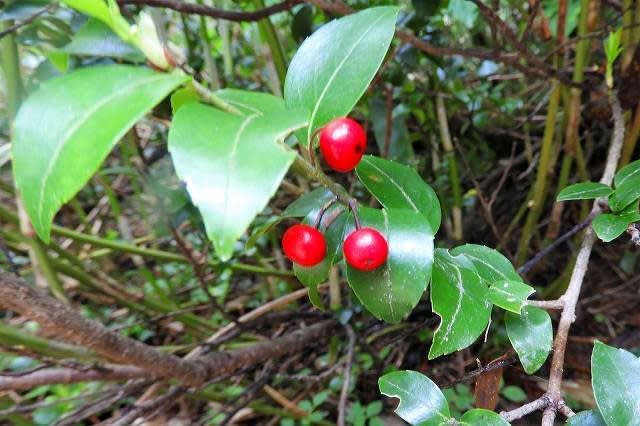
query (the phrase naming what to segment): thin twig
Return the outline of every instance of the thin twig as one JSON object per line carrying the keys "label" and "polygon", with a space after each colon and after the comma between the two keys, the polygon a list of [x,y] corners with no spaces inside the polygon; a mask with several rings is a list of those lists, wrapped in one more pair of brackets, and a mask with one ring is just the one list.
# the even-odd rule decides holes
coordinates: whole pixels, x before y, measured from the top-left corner
{"label": "thin twig", "polygon": [[346,411],[346,407],[351,378],[351,371],[353,360],[356,338],[354,330],[350,325],[346,324],[345,328],[349,340],[348,345],[348,350],[343,373],[343,381],[338,407],[338,413],[337,426],[345,426]]}
{"label": "thin twig", "polygon": [[16,31],[22,27],[27,25],[34,21],[38,17],[52,10],[57,7],[57,3],[53,3],[37,11],[31,15],[20,21],[0,32],[0,39],[1,39],[10,34]]}
{"label": "thin twig", "polygon": [[545,394],[539,398],[516,409],[509,411],[504,411],[499,414],[508,422],[511,422],[515,420],[519,419],[529,414],[534,412],[545,408],[551,404],[551,400],[548,395]]}

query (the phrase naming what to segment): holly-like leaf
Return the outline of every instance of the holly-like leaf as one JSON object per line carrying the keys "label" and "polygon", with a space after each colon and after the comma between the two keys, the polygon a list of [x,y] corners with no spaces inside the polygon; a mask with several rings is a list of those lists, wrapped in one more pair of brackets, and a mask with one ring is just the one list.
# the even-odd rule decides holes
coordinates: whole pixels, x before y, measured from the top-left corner
{"label": "holly-like leaf", "polygon": [[246,115],[233,115],[202,104],[191,103],[183,106],[176,113],[169,134],[169,149],[178,175],[185,183],[193,202],[200,210],[208,236],[213,242],[219,256],[224,260],[231,257],[235,243],[245,231],[256,215],[264,208],[279,185],[296,154],[280,143],[287,135],[306,124],[306,115],[303,111],[285,110],[282,100],[268,95],[262,95],[270,98],[257,101],[254,105],[247,105]]}
{"label": "holly-like leaf", "polygon": [[532,374],[536,371],[543,365],[547,358],[552,346],[553,333],[552,328],[551,319],[549,315],[545,310],[531,306],[525,306],[520,315],[509,312],[506,313],[505,319],[507,334],[522,364],[524,369],[528,374]]}
{"label": "holly-like leaf", "polygon": [[433,189],[411,168],[402,164],[369,155],[363,157],[356,169],[358,177],[369,191],[378,199],[382,205],[388,208],[408,209],[420,213],[426,218],[434,233],[439,229],[441,218],[441,210],[439,201]]}
{"label": "holly-like leaf", "polygon": [[581,200],[588,199],[594,199],[602,197],[608,197],[614,190],[609,186],[601,183],[593,182],[584,182],[571,185],[561,190],[555,201]]}
{"label": "holly-like leaf", "polygon": [[[409,210],[361,208],[359,212],[362,226],[375,228],[386,238],[389,248],[389,255],[386,263],[374,271],[364,272],[347,265],[347,278],[350,286],[363,305],[376,317],[391,323],[397,323],[416,306],[427,287],[430,279],[433,260],[433,232],[421,214]],[[353,224],[348,221],[345,237],[353,230]]]}
{"label": "holly-like leaf", "polygon": [[605,242],[609,242],[615,239],[625,232],[630,222],[622,216],[611,214],[600,214],[592,221],[592,227],[598,237]]}
{"label": "holly-like leaf", "polygon": [[589,410],[577,413],[573,416],[568,419],[566,425],[569,426],[606,426],[606,424],[600,413],[596,410]]}
{"label": "holly-like leaf", "polygon": [[83,68],[46,82],[24,102],[18,113],[15,124],[15,140],[13,146],[13,163],[15,180],[34,228],[43,241],[49,242],[52,219],[61,206],[68,201],[82,188],[97,169],[115,144],[131,126],[179,85],[186,81],[188,77],[158,73],[145,68],[121,65],[111,65]]}
{"label": "holly-like leaf", "polygon": [[501,416],[495,412],[484,409],[477,408],[469,411],[464,414],[461,418],[459,425],[467,425],[474,426],[478,425],[487,426],[509,426],[509,423]]}
{"label": "holly-like leaf", "polygon": [[499,281],[490,285],[488,292],[488,296],[492,303],[508,311],[520,314],[522,309],[526,304],[528,297],[535,292],[535,289],[521,281],[509,280],[505,281]]}
{"label": "holly-like leaf", "polygon": [[492,306],[487,297],[487,287],[477,272],[472,262],[464,255],[452,256],[446,249],[438,249],[435,256],[431,292],[431,300],[433,312],[440,316],[441,321],[434,335],[428,358],[431,359],[457,351],[470,345],[483,333],[489,322]]}
{"label": "holly-like leaf", "polygon": [[489,284],[505,281],[523,281],[509,260],[498,251],[482,245],[470,244],[466,244],[452,249],[449,252],[454,256],[463,255],[472,262],[479,276]]}
{"label": "holly-like leaf", "polygon": [[640,359],[627,351],[606,345],[600,342],[595,342],[591,360],[592,380],[592,385],[597,405],[600,413],[608,425],[637,425],[640,420]]}
{"label": "holly-like leaf", "polygon": [[347,115],[358,101],[374,77],[384,58],[393,37],[399,7],[385,6],[369,8],[341,18],[324,25],[303,42],[290,64],[285,81],[284,94],[287,106],[291,108],[305,108],[309,114],[309,124],[306,135],[300,135],[299,140],[306,146],[314,130],[334,118]]}
{"label": "holly-like leaf", "polygon": [[448,403],[444,395],[434,382],[427,377],[415,371],[406,370],[391,372],[379,378],[378,385],[381,393],[387,396],[400,399],[399,404],[395,411],[398,416],[412,425],[429,426],[436,426],[447,424],[451,421]]}

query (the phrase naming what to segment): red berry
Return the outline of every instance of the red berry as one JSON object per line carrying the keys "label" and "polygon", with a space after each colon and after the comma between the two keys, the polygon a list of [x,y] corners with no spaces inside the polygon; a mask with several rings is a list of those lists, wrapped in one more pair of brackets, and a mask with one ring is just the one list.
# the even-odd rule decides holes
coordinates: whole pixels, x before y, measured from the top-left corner
{"label": "red berry", "polygon": [[386,260],[388,256],[388,246],[387,242],[382,234],[373,228],[364,227],[355,231],[348,236],[343,245],[343,250],[345,258],[348,264],[354,268],[363,271],[371,271],[381,266]]}
{"label": "red berry", "polygon": [[320,149],[327,164],[334,170],[340,172],[348,172],[354,169],[361,159],[366,149],[366,133],[359,123],[349,118],[339,118],[333,120],[326,125],[320,133]]}
{"label": "red berry", "polygon": [[291,261],[303,266],[313,266],[321,262],[326,257],[326,243],[323,234],[313,227],[305,224],[297,224],[289,228],[284,234],[282,240],[282,245],[284,253]]}

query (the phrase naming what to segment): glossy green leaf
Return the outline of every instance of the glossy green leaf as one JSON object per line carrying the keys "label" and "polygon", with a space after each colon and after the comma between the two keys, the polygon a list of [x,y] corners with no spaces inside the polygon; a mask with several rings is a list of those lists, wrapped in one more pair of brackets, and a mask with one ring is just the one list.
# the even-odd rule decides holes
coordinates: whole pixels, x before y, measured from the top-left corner
{"label": "glossy green leaf", "polygon": [[608,197],[614,190],[609,186],[601,183],[593,182],[584,182],[571,185],[561,190],[556,199],[556,201],[578,200],[589,199],[594,199],[602,197]]}
{"label": "glossy green leaf", "polygon": [[511,262],[503,255],[498,251],[482,245],[472,244],[467,244],[450,249],[450,253],[454,256],[463,255],[472,262],[477,272],[483,280],[487,281],[488,284],[505,281],[522,281],[522,279],[516,271]]}
{"label": "glossy green leaf", "polygon": [[[169,134],[169,149],[178,175],[185,183],[193,202],[200,210],[208,235],[222,260],[231,258],[235,243],[242,235],[256,215],[264,208],[282,180],[296,154],[280,143],[287,135],[306,124],[306,117],[302,111],[285,110],[281,101],[273,101],[277,108],[270,109],[268,113],[261,112],[265,104],[261,101],[247,107],[253,111],[242,116],[230,114],[202,104],[190,103],[180,108],[175,115]],[[263,95],[278,100],[270,95]],[[271,98],[266,103],[271,104]]]}
{"label": "glossy green leaf", "polygon": [[[114,145],[132,125],[180,84],[186,81],[187,77],[157,73],[145,68],[120,65],[86,67],[46,82],[24,102],[17,116],[15,126],[15,141],[13,145],[13,162],[16,184],[23,198],[26,210],[37,233],[43,241],[48,242],[52,220],[59,208],[79,191],[97,169]],[[38,118],[38,125],[34,126],[34,117]]]}
{"label": "glossy green leaf", "polygon": [[291,108],[305,108],[309,114],[309,126],[305,136],[299,139],[306,147],[312,132],[334,118],[347,115],[358,101],[372,81],[386,54],[394,34],[398,7],[385,6],[369,8],[333,21],[321,27],[303,42],[290,64],[285,81],[284,94],[287,106]]}
{"label": "glossy green leaf", "polygon": [[378,379],[378,385],[381,393],[389,397],[398,398],[400,402],[394,413],[412,425],[429,426],[437,426],[451,422],[449,407],[446,398],[436,384],[427,377],[415,371],[406,370],[388,373]]}
{"label": "glossy green leaf", "polygon": [[369,191],[379,200],[382,205],[388,208],[408,209],[420,213],[426,218],[434,233],[439,229],[441,218],[441,210],[439,200],[433,189],[411,168],[402,164],[377,157],[367,155],[363,157],[356,169],[358,177]]}
{"label": "glossy green leaf", "polygon": [[623,186],[632,182],[637,182],[640,178],[640,160],[636,160],[620,169],[616,174],[614,178],[614,183],[616,188]]}
{"label": "glossy green leaf", "polygon": [[520,314],[522,309],[526,304],[528,297],[535,292],[535,289],[519,280],[509,280],[505,281],[498,281],[491,284],[488,291],[488,297],[492,303],[508,311]]}
{"label": "glossy green leaf", "polygon": [[606,424],[600,413],[596,410],[589,410],[577,413],[573,416],[568,419],[566,423],[567,426],[606,426]]}
{"label": "glossy green leaf", "polygon": [[313,211],[321,208],[325,204],[335,197],[333,193],[324,187],[319,187],[303,195],[287,206],[287,207],[282,214],[283,217],[302,217],[306,216]]}
{"label": "glossy green leaf", "polygon": [[91,56],[121,58],[134,62],[143,62],[145,58],[144,54],[135,47],[119,38],[106,24],[95,18],[90,18],[76,33],[73,37],[71,42],[60,49],[60,50],[73,55],[80,56]]}
{"label": "glossy green leaf", "polygon": [[441,321],[434,335],[428,358],[433,359],[439,356],[448,354],[469,346],[484,332],[489,322],[492,306],[487,296],[487,287],[477,272],[471,260],[464,255],[453,256],[446,249],[437,249],[435,255],[431,293],[431,300],[433,312],[440,316]]}
{"label": "glossy green leaf", "polygon": [[609,196],[608,200],[609,206],[614,212],[618,212],[624,209],[632,203],[640,198],[640,174],[637,179],[630,179],[623,185],[616,187],[615,191]]}
{"label": "glossy green leaf", "polygon": [[552,347],[553,332],[550,316],[545,310],[531,306],[525,306],[520,315],[509,312],[506,313],[505,319],[507,334],[522,364],[524,369],[528,374],[532,374],[540,368],[545,362]]}
{"label": "glossy green leaf", "polygon": [[178,109],[187,104],[192,103],[196,103],[200,102],[201,98],[192,84],[188,84],[184,87],[180,88],[173,93],[170,100],[173,114],[175,115]]}
{"label": "glossy green leaf", "polygon": [[600,342],[595,342],[591,360],[592,384],[595,399],[600,413],[608,426],[621,425],[640,425],[640,359],[627,351],[606,345]]}
{"label": "glossy green leaf", "polygon": [[463,425],[478,426],[509,426],[509,423],[502,417],[498,414],[490,410],[476,408],[466,412],[461,418],[459,424]]}
{"label": "glossy green leaf", "polygon": [[609,242],[615,239],[625,232],[630,222],[621,216],[612,214],[600,214],[592,221],[592,227],[598,237],[605,242]]}
{"label": "glossy green leaf", "polygon": [[[376,317],[391,323],[396,323],[403,319],[418,303],[429,283],[433,259],[433,232],[421,214],[409,210],[389,209],[380,210],[367,208],[361,208],[359,212],[362,226],[373,227],[383,234],[389,244],[389,256],[387,262],[372,272],[363,272],[347,266],[347,278],[350,286],[363,305]],[[348,222],[346,236],[353,228],[353,224]]]}

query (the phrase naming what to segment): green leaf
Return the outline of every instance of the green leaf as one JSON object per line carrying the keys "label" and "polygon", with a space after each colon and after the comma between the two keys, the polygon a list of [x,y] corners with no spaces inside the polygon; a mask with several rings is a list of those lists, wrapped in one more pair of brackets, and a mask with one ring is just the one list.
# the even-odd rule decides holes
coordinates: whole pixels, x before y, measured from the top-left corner
{"label": "green leaf", "polygon": [[395,413],[404,420],[413,425],[428,426],[438,426],[442,424],[447,424],[451,421],[449,408],[446,398],[436,384],[427,377],[415,371],[406,370],[389,373],[379,378],[378,385],[381,393],[389,397],[398,398],[400,401]]}
{"label": "green leaf", "polygon": [[618,215],[610,214],[600,214],[592,221],[592,228],[600,239],[605,242],[609,242],[615,239],[625,232],[629,224],[629,223],[625,218]]}
{"label": "green leaf", "polygon": [[[69,200],[84,186],[115,144],[134,123],[188,78],[181,76],[157,73],[145,68],[120,65],[86,67],[46,82],[24,102],[17,116],[15,126],[15,141],[13,145],[13,161],[15,180],[34,228],[43,241],[48,242],[53,217],[62,205]],[[38,125],[33,125],[36,116]]]}
{"label": "green leaf", "polygon": [[571,185],[561,190],[556,199],[556,201],[578,200],[590,199],[594,199],[602,197],[606,197],[613,193],[613,189],[609,186],[601,183],[593,182],[584,182]]}
{"label": "green leaf", "polygon": [[169,148],[178,176],[184,181],[194,204],[199,208],[209,237],[221,259],[226,260],[231,257],[235,243],[243,234],[256,215],[264,208],[279,185],[296,155],[280,142],[290,133],[306,124],[305,114],[300,111],[285,110],[283,102],[273,102],[279,106],[266,113],[262,112],[263,103],[257,102],[251,113],[243,116],[233,115],[202,104],[190,103],[180,108],[175,115],[169,134]]}
{"label": "green leaf", "polygon": [[640,198],[640,159],[627,165],[617,172],[614,178],[615,190],[609,197],[609,205],[612,210],[616,212],[623,210],[632,203]]}
{"label": "green leaf", "polygon": [[[375,317],[391,323],[397,323],[417,305],[428,285],[430,279],[433,260],[433,232],[421,214],[409,210],[360,208],[359,213],[362,226],[373,227],[383,234],[389,244],[389,256],[387,262],[372,272],[362,272],[347,265],[347,278],[350,286],[360,301]],[[346,235],[353,229],[353,223],[348,221]]]}
{"label": "green leaf", "polygon": [[545,310],[531,306],[525,306],[520,315],[509,312],[506,313],[505,319],[507,334],[527,374],[532,374],[540,368],[545,362],[552,347],[553,334],[551,320],[550,316]]}
{"label": "green leaf", "polygon": [[[392,109],[390,140],[388,155],[388,159],[407,164],[414,158],[414,152],[406,122],[410,111],[405,105],[401,104]],[[370,114],[370,118],[376,142],[380,152],[384,152],[387,108],[386,100],[384,96],[376,96],[371,99]]]}
{"label": "green leaf", "polygon": [[433,189],[411,168],[395,162],[368,155],[363,157],[356,169],[358,177],[369,191],[378,199],[382,205],[388,208],[408,209],[422,214],[427,220],[435,235],[439,228],[441,220],[441,210],[439,201]]}
{"label": "green leaf", "polygon": [[573,416],[568,419],[566,425],[569,426],[606,426],[606,424],[600,413],[596,410],[589,410],[577,413]]}
{"label": "green leaf", "polygon": [[396,19],[399,7],[386,6],[369,8],[333,21],[321,27],[303,42],[290,64],[285,81],[284,94],[287,106],[291,108],[305,108],[310,113],[308,130],[305,136],[299,138],[303,145],[308,146],[308,140],[315,129],[322,126],[334,118],[347,115],[366,90],[384,59],[394,34]]}
{"label": "green leaf", "polygon": [[640,360],[634,355],[627,351],[606,345],[600,342],[595,342],[591,360],[592,378],[592,385],[596,402],[600,413],[608,425],[637,425],[640,420]]}
{"label": "green leaf", "polygon": [[178,109],[187,104],[192,103],[198,103],[201,99],[199,95],[196,90],[192,84],[188,84],[184,87],[180,88],[173,93],[170,100],[173,114],[175,115]]}
{"label": "green leaf", "polygon": [[431,294],[432,311],[441,317],[441,322],[434,334],[428,358],[433,359],[439,356],[448,354],[469,346],[483,333],[489,322],[492,306],[487,297],[487,288],[475,269],[471,260],[464,255],[452,256],[446,249],[437,249],[435,256]]}
{"label": "green leaf", "polygon": [[489,284],[505,281],[522,281],[522,279],[516,271],[511,262],[503,255],[498,251],[482,245],[470,244],[467,244],[450,249],[451,256],[463,255],[472,262],[479,276]]}
{"label": "green leaf", "polygon": [[0,20],[22,20],[40,11],[49,5],[49,0],[13,0],[5,3],[2,11],[0,11]]}
{"label": "green leaf", "polygon": [[469,411],[464,414],[461,418],[461,424],[467,425],[478,426],[509,426],[508,422],[498,414],[490,410],[476,408]]}
{"label": "green leaf", "polygon": [[507,386],[500,390],[500,394],[510,401],[515,402],[523,402],[527,399],[527,395],[520,387],[516,386]]}
{"label": "green leaf", "polygon": [[522,309],[526,304],[528,297],[535,292],[535,289],[519,280],[510,280],[506,281],[501,281],[491,284],[488,291],[488,297],[492,303],[508,311],[520,314]]}
{"label": "green leaf", "polygon": [[333,193],[324,187],[319,187],[305,194],[287,206],[287,207],[282,214],[283,217],[302,217],[306,216],[312,212],[321,208],[325,204],[335,197]]}
{"label": "green leaf", "polygon": [[90,18],[77,32],[73,37],[71,42],[62,47],[60,50],[72,55],[81,56],[90,56],[120,58],[134,62],[143,62],[145,58],[144,54],[138,49],[118,37],[106,24],[95,18]]}

